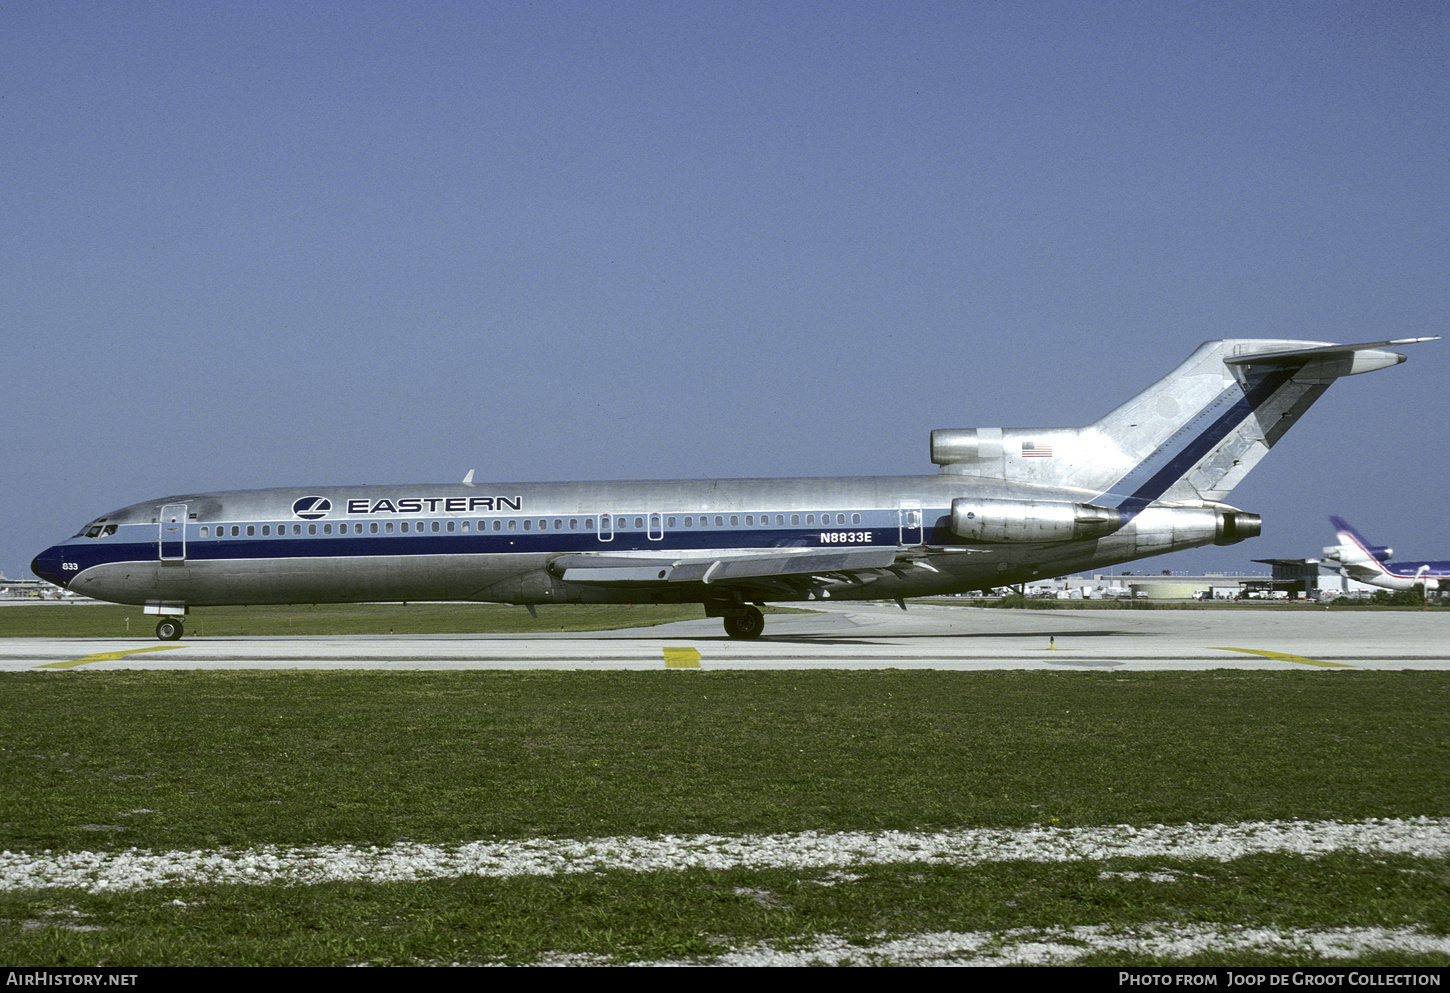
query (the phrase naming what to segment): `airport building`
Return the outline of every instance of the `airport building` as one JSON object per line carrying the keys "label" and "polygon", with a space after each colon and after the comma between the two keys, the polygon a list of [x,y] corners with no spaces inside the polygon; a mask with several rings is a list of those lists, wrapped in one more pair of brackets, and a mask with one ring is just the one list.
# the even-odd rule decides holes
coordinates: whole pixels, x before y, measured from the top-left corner
{"label": "airport building", "polygon": [[1034,582],[1027,585],[1026,594],[1071,599],[1150,599],[1207,600],[1267,599],[1312,600],[1344,595],[1371,595],[1379,588],[1348,579],[1314,559],[1265,559],[1256,561],[1271,567],[1269,574],[1212,573],[1197,575],[1162,572],[1156,574],[1127,572],[1117,574],[1097,573]]}

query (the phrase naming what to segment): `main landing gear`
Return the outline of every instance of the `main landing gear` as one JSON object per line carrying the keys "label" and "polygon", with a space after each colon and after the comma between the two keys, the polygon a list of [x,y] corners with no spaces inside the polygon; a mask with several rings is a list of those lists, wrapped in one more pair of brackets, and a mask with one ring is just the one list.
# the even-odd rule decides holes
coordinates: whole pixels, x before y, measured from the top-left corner
{"label": "main landing gear", "polygon": [[183,623],[180,617],[163,617],[156,626],[156,635],[159,640],[175,641],[181,638],[183,631]]}
{"label": "main landing gear", "polygon": [[751,639],[759,637],[763,630],[764,623],[763,614],[758,608],[751,606],[741,611],[733,612],[724,616],[724,627],[728,636],[735,639]]}

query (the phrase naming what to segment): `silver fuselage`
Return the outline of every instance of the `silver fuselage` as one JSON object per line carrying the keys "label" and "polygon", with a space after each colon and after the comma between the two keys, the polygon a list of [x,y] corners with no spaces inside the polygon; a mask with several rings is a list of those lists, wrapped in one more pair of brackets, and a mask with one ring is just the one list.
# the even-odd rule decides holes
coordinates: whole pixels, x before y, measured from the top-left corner
{"label": "silver fuselage", "polygon": [[[894,599],[998,587],[1215,543],[1228,544],[1259,534],[1259,519],[1223,502],[1233,487],[1336,379],[1397,365],[1405,356],[1378,347],[1412,340],[1351,345],[1268,339],[1227,339],[1205,342],[1169,374],[1091,424],[1076,428],[983,428],[933,431],[929,451],[940,472],[932,476],[502,484],[464,484],[255,490],[181,495],[132,505],[97,520],[34,559],[35,573],[78,593],[171,614],[207,605],[421,600],[477,600],[527,604],[583,602],[700,602],[738,638],[760,634],[760,603],[825,597]],[[180,628],[165,624],[157,634],[176,638]]]}
{"label": "silver fuselage", "polygon": [[[945,474],[938,476],[337,487],[257,490],[181,495],[140,503],[106,515],[36,558],[36,572],[81,594],[115,602],[206,605],[423,600],[475,600],[517,603],[580,602],[708,602],[741,594],[747,601],[798,600],[823,595],[851,598],[901,598],[995,587],[1223,541],[1222,509],[1148,506],[1112,534],[1097,539],[968,544],[950,530],[952,501],[978,493],[997,498],[1084,500],[1092,493],[1021,487],[1007,494],[999,484]],[[764,580],[727,587],[700,582],[568,583],[554,563],[580,553],[620,562],[744,555],[763,550],[865,548],[895,549],[906,564],[849,582],[794,585]]]}

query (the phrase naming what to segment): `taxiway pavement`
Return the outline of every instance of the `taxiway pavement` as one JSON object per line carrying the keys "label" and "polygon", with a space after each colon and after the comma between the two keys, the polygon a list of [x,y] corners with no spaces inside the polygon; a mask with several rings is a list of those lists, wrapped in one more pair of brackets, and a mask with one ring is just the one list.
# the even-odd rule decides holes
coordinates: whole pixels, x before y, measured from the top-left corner
{"label": "taxiway pavement", "polygon": [[892,604],[844,603],[819,606],[820,613],[768,615],[764,637],[753,641],[729,640],[716,619],[673,623],[652,628],[589,633],[404,636],[343,636],[186,639],[173,643],[144,639],[0,639],[0,671],[144,669],[474,669],[645,670],[667,668],[736,669],[1093,669],[1131,671],[1209,669],[1450,669],[1450,612],[1355,612],[1304,607],[1291,610],[993,610],[951,605],[913,605],[905,613]]}

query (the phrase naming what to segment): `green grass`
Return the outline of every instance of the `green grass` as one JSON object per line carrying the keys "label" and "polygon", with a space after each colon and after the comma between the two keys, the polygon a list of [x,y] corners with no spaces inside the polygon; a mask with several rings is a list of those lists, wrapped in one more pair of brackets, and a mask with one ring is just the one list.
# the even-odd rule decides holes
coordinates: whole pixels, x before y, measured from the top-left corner
{"label": "green grass", "polygon": [[[1024,825],[1053,818],[1062,825],[1450,814],[1450,673],[1285,673],[1233,670],[1199,673],[688,671],[646,672],[202,672],[17,673],[0,676],[0,807],[0,849],[178,848],[269,843],[437,841],[506,837]],[[157,813],[125,818],[119,812],[145,808]]]}
{"label": "green grass", "polygon": [[[645,673],[533,672],[67,672],[0,674],[0,848],[15,851],[209,848],[266,844],[449,842],[487,839],[865,829],[1450,816],[1450,672],[765,672],[677,670]],[[57,890],[0,893],[0,960],[29,964],[305,964],[529,961],[553,951],[648,959],[831,933],[868,941],[873,934],[1087,924],[1219,921],[1264,927],[1407,926],[1446,933],[1450,860],[1340,854],[1314,859],[1269,854],[1222,864],[1129,859],[1065,864],[1007,863],[975,867],[869,866],[846,882],[825,871],[733,870],[310,886],[174,886],[116,895]],[[1103,870],[1166,868],[1180,873],[1170,884],[1101,877]],[[1381,954],[1360,961],[1416,962],[1415,956]]]}

